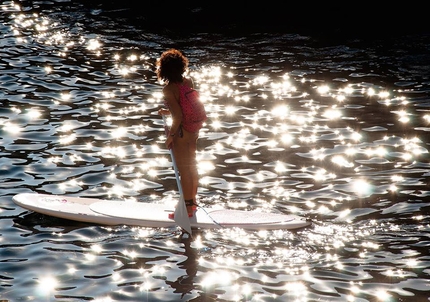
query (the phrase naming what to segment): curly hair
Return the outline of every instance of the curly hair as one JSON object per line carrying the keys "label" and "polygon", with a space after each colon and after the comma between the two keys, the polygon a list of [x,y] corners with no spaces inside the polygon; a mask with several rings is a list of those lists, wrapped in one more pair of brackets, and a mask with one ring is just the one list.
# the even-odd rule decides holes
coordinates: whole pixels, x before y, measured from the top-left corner
{"label": "curly hair", "polygon": [[156,62],[157,72],[157,76],[159,80],[171,82],[182,82],[184,73],[187,71],[189,61],[181,51],[172,48],[162,53],[160,57]]}

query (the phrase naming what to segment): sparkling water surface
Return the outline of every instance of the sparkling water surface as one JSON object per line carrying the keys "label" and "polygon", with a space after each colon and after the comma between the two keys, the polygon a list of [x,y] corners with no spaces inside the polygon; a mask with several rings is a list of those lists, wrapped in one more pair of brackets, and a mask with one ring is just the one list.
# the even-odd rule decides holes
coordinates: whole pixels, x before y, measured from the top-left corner
{"label": "sparkling water surface", "polygon": [[[430,286],[429,225],[430,37],[423,34],[366,39],[365,35],[338,39],[294,33],[255,32],[242,35],[211,32],[202,32],[184,35],[162,30],[158,32],[114,17],[114,13],[65,1],[40,3],[35,10],[9,1],[1,4],[0,44],[0,301],[428,301]],[[267,212],[292,213],[313,220],[312,226],[301,230],[248,231],[237,229],[194,230],[192,237],[182,236],[178,228],[141,228],[126,226],[108,227],[70,221],[34,213],[15,205],[12,198],[15,194],[29,192],[151,202],[177,197],[176,181],[169,154],[164,145],[163,122],[157,112],[162,104],[161,87],[156,78],[153,65],[160,53],[171,47],[182,49],[190,59],[191,73],[207,107],[209,118],[199,138],[200,205]]]}

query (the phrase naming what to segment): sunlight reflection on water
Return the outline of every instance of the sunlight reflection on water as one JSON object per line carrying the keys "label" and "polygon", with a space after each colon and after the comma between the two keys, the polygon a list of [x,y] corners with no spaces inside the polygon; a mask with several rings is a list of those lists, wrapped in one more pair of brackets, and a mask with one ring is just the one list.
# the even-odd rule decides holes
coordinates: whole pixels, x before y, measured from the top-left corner
{"label": "sunlight reflection on water", "polygon": [[[178,292],[197,297],[202,293],[226,301],[316,300],[351,301],[374,299],[385,301],[429,289],[425,277],[427,245],[428,217],[419,215],[428,204],[421,200],[429,195],[426,178],[429,174],[428,149],[429,113],[417,107],[412,96],[401,89],[390,89],[371,82],[347,80],[318,80],[314,74],[299,71],[288,72],[277,66],[254,68],[230,56],[221,65],[203,61],[190,70],[209,112],[209,119],[201,133],[198,151],[201,204],[274,212],[294,213],[315,219],[313,227],[295,232],[281,230],[253,232],[236,229],[199,231],[193,240],[178,240],[178,230],[117,227],[69,226],[53,228],[61,224],[37,217],[2,234],[2,256],[10,287],[30,299],[71,296],[104,301],[164,300]],[[162,103],[161,86],[156,81],[152,63],[161,51],[150,47],[140,50],[123,42],[79,30],[68,30],[66,26],[42,15],[22,13],[12,4],[4,6],[13,22],[4,39],[5,47],[0,54],[10,78],[2,75],[2,94],[6,99],[0,120],[2,143],[1,169],[7,180],[4,185],[11,193],[31,189],[47,193],[137,200],[142,202],[175,201],[177,190],[168,152],[164,147],[163,124],[156,112]],[[15,269],[14,263],[36,267],[44,265],[44,272]],[[12,204],[0,211],[7,217]],[[412,236],[417,228],[423,233]]]}

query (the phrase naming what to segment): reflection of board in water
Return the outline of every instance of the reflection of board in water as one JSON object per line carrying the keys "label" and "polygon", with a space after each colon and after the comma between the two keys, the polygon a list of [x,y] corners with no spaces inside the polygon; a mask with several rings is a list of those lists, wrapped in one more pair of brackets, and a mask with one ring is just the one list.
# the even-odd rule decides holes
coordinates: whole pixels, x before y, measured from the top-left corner
{"label": "reflection of board in water", "polygon": [[[131,225],[147,227],[171,227],[175,225],[174,221],[168,218],[168,214],[175,210],[169,205],[158,203],[148,203],[112,200],[105,200],[93,198],[85,198],[43,194],[31,193],[22,193],[14,196],[13,199],[16,204],[32,211],[48,215],[77,221],[107,225]],[[205,208],[199,208],[190,220],[191,226],[198,228],[213,228],[236,227],[252,230],[287,229],[296,229],[308,226],[312,223],[299,216],[251,211]]]}

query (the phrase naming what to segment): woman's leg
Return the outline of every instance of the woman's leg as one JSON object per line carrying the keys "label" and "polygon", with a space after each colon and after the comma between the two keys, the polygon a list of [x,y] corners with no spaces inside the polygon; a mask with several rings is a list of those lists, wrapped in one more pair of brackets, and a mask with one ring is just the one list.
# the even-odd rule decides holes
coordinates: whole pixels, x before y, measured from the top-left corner
{"label": "woman's leg", "polygon": [[[181,185],[184,197],[184,200],[188,203],[196,204],[196,198],[199,180],[196,157],[196,153],[198,134],[188,132],[183,129],[183,136],[175,138],[173,146],[173,151],[181,181]],[[189,213],[190,215],[193,211],[192,207],[187,207]]]}

